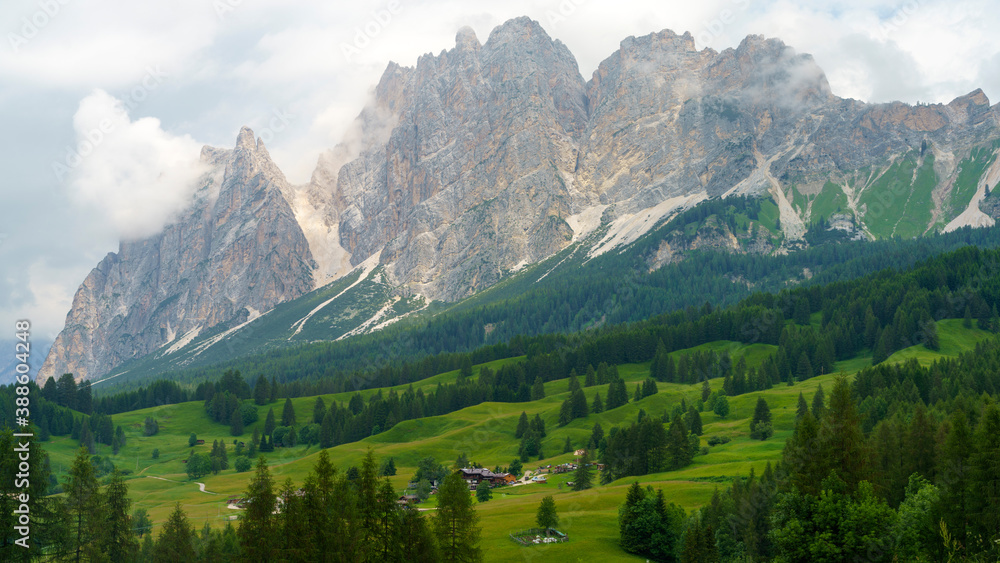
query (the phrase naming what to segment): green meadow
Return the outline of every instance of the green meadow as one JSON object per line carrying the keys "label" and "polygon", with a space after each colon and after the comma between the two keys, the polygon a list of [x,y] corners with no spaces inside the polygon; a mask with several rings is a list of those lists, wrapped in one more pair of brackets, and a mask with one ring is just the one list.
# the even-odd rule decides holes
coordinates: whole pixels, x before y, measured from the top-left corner
{"label": "green meadow", "polygon": [[[792,432],[798,395],[803,392],[808,400],[820,384],[831,390],[836,373],[730,398],[731,413],[725,419],[703,411],[703,447],[711,436],[728,436],[732,441],[712,447],[681,470],[625,479],[577,493],[565,484],[573,475],[553,475],[546,483],[494,489],[494,500],[477,505],[482,531],[482,545],[487,561],[506,561],[523,558],[532,561],[641,561],[618,548],[617,510],[633,480],[664,490],[669,500],[690,511],[706,503],[716,488],[725,488],[731,480],[779,460],[785,440]],[[340,445],[327,450],[340,470],[359,464],[370,447],[380,460],[392,456],[399,472],[390,479],[401,495],[421,458],[431,455],[448,467],[463,453],[484,467],[506,466],[517,456],[518,442],[513,435],[520,413],[539,414],[546,423],[547,436],[541,444],[546,459],[523,464],[527,471],[572,460],[573,454],[561,454],[567,435],[575,447],[584,447],[596,422],[607,432],[612,426],[634,422],[640,410],[656,417],[670,411],[684,399],[691,405],[700,397],[701,385],[658,384],[659,393],[613,410],[577,419],[562,428],[557,425],[560,404],[568,395],[566,379],[547,382],[545,399],[522,403],[484,403],[445,415],[401,422],[391,429],[357,442]],[[180,502],[194,526],[223,526],[240,513],[226,507],[226,499],[242,495],[251,474],[227,470],[200,478],[207,492],[186,477],[184,460],[194,451],[209,454],[213,440],[225,440],[232,468],[234,447],[229,427],[210,421],[200,401],[133,411],[113,416],[114,424],[124,427],[128,444],[114,457],[108,446],[99,445],[98,455],[110,456],[115,464],[132,472],[127,479],[134,507],[147,509],[158,531],[176,502]],[[888,361],[901,362],[914,358],[923,363],[971,349],[989,334],[975,328],[964,328],[960,319],[939,321],[940,351],[932,351],[918,345],[895,353]],[[534,526],[535,511],[544,495],[554,495],[560,518],[559,528],[571,537],[567,543],[522,547],[508,538],[510,532]],[[315,462],[318,445],[278,449],[266,456],[277,487],[289,478],[299,487]],[[720,341],[672,353],[681,354],[702,350],[728,351],[736,359],[743,355],[753,367],[774,350],[773,346]],[[749,439],[749,423],[758,395],[766,398],[773,416],[774,436],[765,442]],[[45,444],[54,472],[64,475],[78,448],[78,442],[62,436]],[[649,363],[617,366],[630,391],[649,375]],[[311,420],[315,396],[292,399],[300,426]],[[864,356],[837,363],[840,373],[849,375],[870,364],[870,357]],[[280,417],[283,400],[260,408],[260,421],[248,427],[240,439],[248,442],[255,426],[262,426],[269,407]],[[440,382],[454,381],[458,374],[450,371],[413,384],[414,388],[432,388]],[[148,415],[158,419],[160,430],[156,436],[142,436],[143,422]],[[589,405],[597,392],[606,399],[608,384],[584,388]],[[328,405],[333,400],[346,403],[352,393],[322,396]],[[188,437],[193,433],[207,444],[188,447]],[[516,358],[483,364],[496,368]],[[714,390],[723,387],[721,378],[709,381]],[[379,390],[360,391],[367,398]],[[159,459],[152,459],[152,449],[159,449]],[[433,509],[433,498],[421,507]]]}

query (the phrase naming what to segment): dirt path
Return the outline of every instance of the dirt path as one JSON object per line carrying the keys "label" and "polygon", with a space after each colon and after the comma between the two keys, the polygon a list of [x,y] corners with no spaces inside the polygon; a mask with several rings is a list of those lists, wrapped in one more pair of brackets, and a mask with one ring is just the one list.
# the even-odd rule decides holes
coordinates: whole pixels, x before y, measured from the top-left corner
{"label": "dirt path", "polygon": [[[217,495],[220,493],[211,492],[205,490],[205,483],[195,482],[199,486],[199,490],[206,494]],[[146,478],[156,479],[170,482],[179,483],[183,484],[185,482],[154,476],[146,476]]]}

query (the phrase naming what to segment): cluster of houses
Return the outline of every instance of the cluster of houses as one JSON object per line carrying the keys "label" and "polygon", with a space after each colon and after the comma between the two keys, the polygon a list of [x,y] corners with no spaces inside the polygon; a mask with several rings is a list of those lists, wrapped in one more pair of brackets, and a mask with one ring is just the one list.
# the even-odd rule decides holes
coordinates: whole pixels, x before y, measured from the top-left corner
{"label": "cluster of houses", "polygon": [[516,477],[509,473],[497,473],[485,468],[463,468],[459,470],[463,478],[472,490],[476,489],[480,482],[486,482],[492,487],[507,485],[516,481]]}
{"label": "cluster of houses", "polygon": [[[574,472],[578,469],[580,460],[586,453],[586,451],[581,449],[574,452],[574,454],[579,458],[573,462],[569,462],[557,465],[549,465],[543,466],[538,469],[539,473],[560,474]],[[595,468],[599,471],[604,471],[604,464],[592,462],[587,465]]]}

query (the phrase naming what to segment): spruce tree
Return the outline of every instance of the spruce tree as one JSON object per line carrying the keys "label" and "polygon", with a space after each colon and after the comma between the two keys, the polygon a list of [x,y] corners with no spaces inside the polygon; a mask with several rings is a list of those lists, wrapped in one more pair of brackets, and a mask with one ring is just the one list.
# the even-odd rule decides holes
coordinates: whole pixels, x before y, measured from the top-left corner
{"label": "spruce tree", "polygon": [[825,412],[825,393],[822,384],[820,384],[812,399],[812,405],[811,412],[814,418],[821,420]]}
{"label": "spruce tree", "polygon": [[967,539],[968,520],[967,515],[972,499],[970,494],[971,484],[971,475],[970,458],[975,449],[971,430],[965,413],[957,409],[950,418],[950,429],[937,461],[937,473],[941,482],[941,504],[951,508],[942,517],[953,537],[962,545],[966,545]]}
{"label": "spruce tree", "polygon": [[750,425],[751,433],[751,438],[765,440],[773,434],[771,413],[768,405],[763,397],[758,397],[753,417]]}
{"label": "spruce tree", "polygon": [[422,512],[415,510],[403,510],[400,519],[400,561],[419,563],[435,563],[441,559],[439,554],[434,536]]}
{"label": "spruce tree", "polygon": [[324,449],[332,447],[334,444],[334,428],[333,417],[328,411],[323,418],[320,430],[320,447]]}
{"label": "spruce tree", "polygon": [[272,403],[277,401],[279,393],[280,387],[276,381],[275,376],[272,376],[269,387],[269,402]]}
{"label": "spruce tree", "polygon": [[584,386],[589,387],[593,386],[597,384],[596,377],[596,373],[592,366],[589,364],[585,373],[585,377]]}
{"label": "spruce tree", "polygon": [[655,380],[647,378],[643,384],[642,395],[643,398],[654,395],[658,394],[658,389]]}
{"label": "spruce tree", "polygon": [[463,382],[467,380],[473,375],[473,370],[472,366],[471,357],[467,354],[462,356],[461,363],[459,371],[458,380],[459,382]]}
{"label": "spruce tree", "polygon": [[589,411],[585,395],[582,389],[576,389],[571,395],[570,400],[571,404],[572,418],[578,418],[587,416]]}
{"label": "spruce tree", "polygon": [[230,432],[232,436],[241,436],[244,432],[242,416],[238,408],[234,409],[230,417]]}
{"label": "spruce tree", "polygon": [[857,407],[851,393],[850,385],[845,377],[838,377],[831,395],[829,407],[822,421],[817,438],[817,450],[816,454],[826,470],[836,470],[850,491],[854,491],[858,483],[868,478],[867,465],[868,455]]}
{"label": "spruce tree", "polygon": [[581,388],[575,368],[573,371],[572,369],[568,378],[568,392],[572,394],[574,392]]}
{"label": "spruce tree", "polygon": [[106,489],[105,514],[104,524],[100,528],[102,535],[100,542],[101,552],[109,556],[110,560],[114,562],[122,562],[130,560],[139,548],[134,532],[130,514],[131,501],[128,496],[128,488],[124,481],[123,475],[116,467],[111,476],[110,482]]}
{"label": "spruce tree", "polygon": [[296,423],[296,416],[294,411],[294,407],[290,398],[287,398],[283,408],[282,417],[282,426],[294,426]]}
{"label": "spruce tree", "polygon": [[84,419],[81,425],[79,439],[81,447],[86,448],[90,455],[94,455],[97,453],[96,442],[95,438],[92,432],[90,424],[88,420]]}
{"label": "spruce tree", "polygon": [[573,418],[573,407],[572,403],[570,399],[565,399],[561,404],[559,414],[559,421],[558,419],[559,426],[564,426],[568,424]]}
{"label": "spruce tree", "polygon": [[544,382],[540,376],[536,376],[535,380],[531,389],[530,397],[532,401],[536,401],[544,398],[545,396]]}
{"label": "spruce tree", "polygon": [[1000,410],[995,403],[985,408],[975,433],[976,451],[970,456],[972,500],[969,513],[973,516],[973,528],[981,537],[995,540],[1000,529]]}
{"label": "spruce tree", "polygon": [[179,502],[177,502],[174,509],[168,518],[156,542],[153,552],[153,563],[176,563],[180,561],[195,561],[197,556],[193,544],[194,532]]}
{"label": "spruce tree", "polygon": [[807,403],[802,392],[800,392],[798,398],[797,404],[796,419],[796,424],[805,414],[809,413],[809,408]]}
{"label": "spruce tree", "polygon": [[690,432],[698,436],[703,435],[703,425],[699,411],[693,406],[688,409],[685,421],[688,427]]}
{"label": "spruce tree", "polygon": [[800,382],[812,378],[814,374],[814,371],[808,355],[804,350],[799,359],[796,372],[796,376]]}
{"label": "spruce tree", "polygon": [[658,381],[664,382],[668,382],[667,375],[667,363],[669,359],[666,349],[662,341],[660,341],[657,346],[650,367],[649,377]]}
{"label": "spruce tree", "polygon": [[604,437],[604,433],[603,429],[599,423],[595,423],[588,443],[588,448],[595,450],[600,447],[600,443]]}
{"label": "spruce tree", "polygon": [[[670,425],[667,440],[667,452],[669,465],[670,469],[678,469],[684,467],[690,463],[694,456],[694,452],[691,449],[691,441],[688,434],[688,431],[680,415],[676,415]],[[651,471],[659,470],[659,467],[650,467],[646,470]]]}
{"label": "spruce tree", "polygon": [[273,432],[276,427],[275,415],[273,408],[270,408],[266,417],[263,432],[264,436],[270,436]]}
{"label": "spruce tree", "polygon": [[540,415],[536,414],[532,420],[530,426],[530,430],[536,434],[540,438],[546,436],[546,431],[544,422]]}
{"label": "spruce tree", "polygon": [[526,412],[522,411],[515,429],[514,436],[517,439],[521,439],[528,430],[529,426],[529,421]]}
{"label": "spruce tree", "polygon": [[589,452],[586,451],[580,459],[576,470],[574,474],[573,491],[579,491],[591,488],[593,479],[592,474],[592,468],[590,464],[591,458]]}
{"label": "spruce tree", "polygon": [[604,407],[600,397],[600,393],[596,393],[594,400],[591,407],[591,412],[598,414],[604,411]]}
{"label": "spruce tree", "polygon": [[936,430],[934,423],[922,402],[917,402],[911,422],[903,437],[903,446],[906,453],[906,463],[904,464],[906,475],[917,473],[929,481],[934,480],[935,456],[935,442],[934,437]]}
{"label": "spruce tree", "polygon": [[277,527],[273,513],[276,505],[276,497],[273,480],[270,474],[265,457],[261,456],[258,460],[255,473],[244,494],[246,505],[238,530],[240,544],[247,561],[275,561]]}
{"label": "spruce tree", "polygon": [[563,453],[569,453],[574,451],[571,440],[569,436],[567,436],[564,445],[563,449]]}
{"label": "spruce tree", "polygon": [[327,410],[325,403],[322,397],[317,397],[314,404],[313,419],[313,424],[322,424],[324,418],[326,414]]}
{"label": "spruce tree", "polygon": [[261,405],[267,404],[270,394],[270,387],[268,383],[267,378],[263,376],[259,376],[255,384],[254,391],[254,400],[257,405]]}
{"label": "spruce tree", "polygon": [[619,509],[620,546],[628,552],[634,552],[636,546],[646,544],[650,530],[645,531],[646,537],[640,537],[641,532],[633,524],[642,517],[641,504],[645,498],[645,492],[638,483],[634,482],[627,492],[625,501]]}
{"label": "spruce tree", "polygon": [[481,529],[478,523],[479,517],[474,508],[467,484],[460,474],[455,472],[445,478],[438,491],[438,508],[434,515],[434,529],[442,561],[451,562],[482,562],[482,551],[479,545]]}

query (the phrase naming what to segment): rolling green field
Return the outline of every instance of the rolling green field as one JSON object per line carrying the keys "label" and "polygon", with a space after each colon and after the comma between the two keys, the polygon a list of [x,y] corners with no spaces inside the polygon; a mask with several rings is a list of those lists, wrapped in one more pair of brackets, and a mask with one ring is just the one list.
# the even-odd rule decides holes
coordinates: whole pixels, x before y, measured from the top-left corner
{"label": "rolling green field", "polygon": [[[794,384],[730,398],[731,413],[725,420],[704,411],[702,446],[710,436],[729,436],[732,441],[714,447],[681,470],[624,479],[583,492],[572,492],[565,484],[572,475],[553,476],[546,483],[496,489],[492,501],[477,506],[482,528],[482,545],[487,561],[506,561],[523,558],[538,561],[641,561],[618,548],[617,512],[629,484],[636,480],[663,489],[669,500],[690,511],[706,503],[716,488],[725,488],[730,480],[778,460],[786,438],[791,435],[799,392],[810,398],[820,384],[831,390],[836,375],[830,374]],[[392,455],[399,471],[391,480],[401,494],[421,458],[431,456],[448,466],[462,453],[486,467],[507,466],[517,455],[518,441],[512,436],[520,413],[540,414],[548,433],[541,446],[547,457],[525,463],[525,470],[572,460],[573,454],[561,454],[567,435],[575,447],[583,447],[595,422],[599,421],[606,433],[612,426],[635,421],[640,409],[655,417],[673,409],[684,397],[690,405],[700,396],[700,385],[658,384],[659,393],[613,410],[577,419],[564,427],[556,426],[561,402],[568,396],[566,379],[547,382],[545,399],[523,403],[484,403],[441,416],[401,422],[389,430],[360,441],[331,448],[328,453],[340,470],[359,464],[370,447],[381,460]],[[229,427],[210,421],[199,401],[114,415],[114,423],[124,427],[129,442],[113,460],[117,466],[133,471],[127,479],[134,507],[147,509],[158,529],[176,502],[181,503],[195,527],[222,526],[239,513],[226,507],[226,499],[242,495],[251,473],[240,474],[231,469],[201,478],[207,492],[186,477],[182,461],[192,452],[187,440],[192,432],[208,443],[192,449],[208,454],[213,440],[227,441],[231,467],[234,457]],[[963,328],[961,319],[938,322],[941,349],[936,353],[917,345],[892,355],[892,363],[914,358],[923,363],[970,349],[988,334],[982,330]],[[535,513],[542,496],[553,495],[561,518],[559,528],[569,534],[570,542],[525,548],[508,539],[509,532],[534,526]],[[299,486],[314,465],[319,446],[300,446],[267,453],[274,481],[280,486],[287,478]],[[735,359],[743,355],[753,367],[776,347],[720,341],[673,353],[682,354],[698,350],[727,350]],[[749,439],[749,421],[759,395],[770,404],[776,435],[764,442]],[[63,474],[77,451],[77,441],[61,436],[44,445],[57,474]],[[648,376],[649,363],[618,365],[619,373],[631,389]],[[315,397],[293,399],[300,425],[310,420]],[[837,363],[837,368],[847,375],[871,364],[868,356]],[[448,372],[414,384],[417,389],[456,379],[457,372]],[[142,435],[143,420],[149,415],[159,420],[160,432],[151,438]],[[597,393],[607,397],[607,384],[584,388],[589,404]],[[283,400],[260,408],[260,426],[270,407],[280,416]],[[346,402],[352,394],[325,395],[323,400]],[[99,455],[111,455],[110,447],[99,445]],[[255,426],[251,425],[240,439],[248,441]],[[713,389],[721,389],[721,378],[710,382]],[[495,368],[514,358],[485,364]],[[159,448],[160,459],[151,459],[152,449]],[[378,391],[361,391],[365,398]]]}

